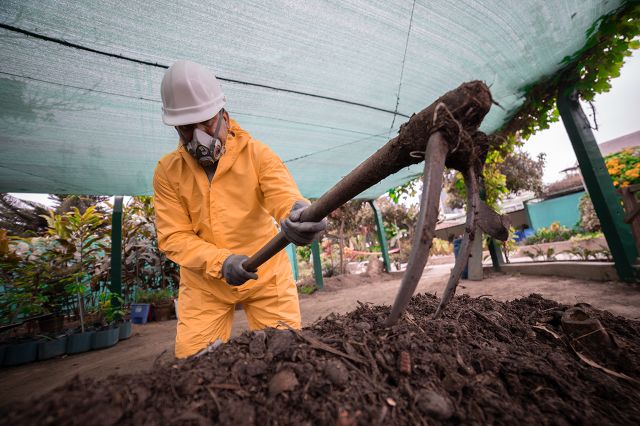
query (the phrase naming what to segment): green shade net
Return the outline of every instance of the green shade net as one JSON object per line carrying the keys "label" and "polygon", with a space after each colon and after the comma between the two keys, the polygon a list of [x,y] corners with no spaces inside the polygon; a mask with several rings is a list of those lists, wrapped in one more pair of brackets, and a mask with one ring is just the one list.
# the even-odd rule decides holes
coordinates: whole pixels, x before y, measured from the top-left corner
{"label": "green shade net", "polygon": [[[284,160],[306,198],[318,197],[396,134],[401,123],[462,82],[479,79],[490,85],[494,97],[504,110],[494,106],[481,127],[488,134],[500,128],[523,102],[524,88],[561,68],[561,60],[583,47],[589,27],[622,5],[621,1],[558,0],[522,1],[302,1],[145,1],[1,1],[0,10],[0,192],[21,192],[141,195],[152,193],[151,179],[158,159],[178,146],[175,130],[162,124],[159,86],[166,66],[181,58],[207,64],[222,80],[230,114],[256,138],[268,144]],[[423,165],[414,165],[399,172],[357,196],[372,199],[421,172]]]}

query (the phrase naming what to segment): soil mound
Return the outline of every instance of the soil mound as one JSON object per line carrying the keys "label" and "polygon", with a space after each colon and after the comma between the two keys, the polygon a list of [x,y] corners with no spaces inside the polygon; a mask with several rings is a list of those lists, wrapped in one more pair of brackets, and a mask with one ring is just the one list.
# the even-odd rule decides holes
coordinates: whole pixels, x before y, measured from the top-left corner
{"label": "soil mound", "polygon": [[17,405],[1,417],[8,424],[221,424],[242,425],[265,424],[337,424],[341,425],[398,424],[636,424],[640,416],[640,324],[582,304],[571,308],[535,295],[505,303],[485,298],[457,297],[450,303],[441,320],[431,320],[439,301],[432,295],[417,295],[397,325],[384,327],[390,307],[365,305],[346,315],[332,315],[299,332],[272,329],[244,334],[202,356],[166,365],[144,374],[113,376],[101,381],[77,379],[38,400]]}

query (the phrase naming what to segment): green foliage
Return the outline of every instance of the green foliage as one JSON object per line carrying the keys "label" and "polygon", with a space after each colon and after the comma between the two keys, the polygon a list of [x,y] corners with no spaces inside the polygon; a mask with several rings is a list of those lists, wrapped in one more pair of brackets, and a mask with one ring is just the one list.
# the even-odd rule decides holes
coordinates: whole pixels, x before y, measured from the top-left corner
{"label": "green foliage", "polygon": [[[123,210],[122,221],[122,247],[123,253],[122,276],[122,293],[126,300],[131,300],[136,288],[152,289],[163,288],[179,288],[179,267],[167,258],[158,248],[155,226],[155,215],[152,197],[144,196],[138,197],[132,197]],[[94,272],[93,281],[98,282],[107,282],[110,278],[110,258],[106,257],[97,262]]]}
{"label": "green foliage", "polygon": [[102,203],[106,203],[110,197],[105,196],[85,195],[50,194],[48,198],[54,205],[54,210],[56,214],[64,214],[68,212],[72,212],[76,207],[82,214],[86,211],[86,209],[92,206],[100,213],[106,213],[103,207],[98,204]]}
{"label": "green foliage", "polygon": [[417,188],[419,187],[422,176],[420,173],[411,177],[406,183],[394,188],[391,188],[388,192],[388,196],[394,203],[398,204],[401,198],[406,197],[404,198],[414,197],[417,193]]}
{"label": "green foliage", "polygon": [[562,252],[576,257],[583,261],[594,260],[611,260],[612,258],[610,251],[605,247],[601,246],[597,249],[591,249],[578,245],[574,245],[569,249]]}
{"label": "green foliage", "polygon": [[555,248],[549,247],[545,250],[537,246],[532,247],[533,252],[527,250],[522,253],[529,257],[534,261],[540,260],[545,261],[555,261],[557,255],[555,252]]}
{"label": "green foliage", "polygon": [[[535,161],[527,153],[516,149],[523,143],[514,137],[510,137],[503,140],[495,150],[489,152],[483,171],[483,181],[485,189],[485,200],[487,204],[495,209],[506,194],[529,190],[539,195],[543,192],[543,184],[542,180],[545,162],[545,157],[542,153]],[[451,208],[462,208],[466,202],[466,190],[461,172],[450,171],[445,177],[445,183],[449,196],[447,203]]]}
{"label": "green foliage", "polygon": [[30,238],[8,237],[6,231],[2,230],[0,234],[0,285],[3,289],[0,293],[0,307],[2,314],[0,318],[0,323],[12,323],[19,319],[45,313],[61,314],[64,308],[69,302],[68,286],[75,282],[76,272],[73,268],[67,267],[61,246],[54,240],[50,238]]}
{"label": "green foliage", "polygon": [[67,284],[66,289],[77,296],[82,331],[84,328],[85,294],[94,269],[101,257],[106,257],[108,242],[108,235],[104,227],[105,215],[97,211],[94,206],[90,206],[83,213],[75,206],[73,210],[60,215],[52,211],[45,217],[49,225],[48,233],[50,237],[55,239],[63,248],[61,255],[69,265],[77,271],[74,275],[75,280]]}
{"label": "green foliage", "polygon": [[557,222],[553,222],[550,226],[537,229],[534,235],[531,236],[526,239],[525,244],[528,245],[569,240],[571,237],[577,234],[577,232],[561,225]]}
{"label": "green foliage", "polygon": [[175,296],[174,292],[171,289],[165,288],[163,289],[139,289],[136,293],[136,303],[164,304],[172,301]]}
{"label": "green foliage", "polygon": [[[110,307],[116,297],[103,289],[110,279],[110,216],[91,205],[83,205],[81,209],[76,207],[61,213],[49,210],[39,218],[47,225],[42,236],[26,238],[9,237],[9,232],[0,230],[0,295],[1,323],[14,322],[25,317],[46,313],[62,313],[77,309],[81,317],[81,327],[85,324],[84,315],[95,310],[104,318],[114,318],[122,313],[120,308]],[[179,273],[177,265],[167,259],[158,249],[154,223],[154,213],[152,197],[133,197],[123,211],[123,301],[130,302],[136,288],[149,289],[164,289],[153,293],[153,301],[170,301],[173,296],[172,289],[178,289]],[[59,197],[61,206],[66,199],[86,203],[91,197]]]}
{"label": "green foliage", "polygon": [[98,308],[100,316],[104,319],[104,323],[107,325],[123,318],[125,314],[123,307],[124,300],[122,297],[107,290],[100,294]]}
{"label": "green foliage", "polygon": [[570,241],[574,242],[589,241],[594,239],[603,237],[604,235],[602,232],[598,231],[594,232],[579,232],[581,233],[575,235],[570,238]]}
{"label": "green foliage", "polygon": [[640,42],[634,39],[640,34],[640,5],[636,2],[626,2],[620,9],[610,15],[604,16],[591,27],[587,33],[587,40],[583,48],[571,56],[565,57],[562,62],[564,66],[560,71],[525,89],[525,102],[511,120],[502,130],[501,134],[513,134],[519,131],[521,136],[525,140],[540,130],[548,128],[550,123],[558,121],[559,115],[556,106],[556,99],[564,88],[576,88],[581,99],[592,102],[596,94],[609,91],[611,79],[619,76],[626,57],[630,56],[633,50],[640,47]]}
{"label": "green foliage", "polygon": [[299,293],[308,295],[312,294],[319,289],[313,284],[302,284],[304,285],[299,285],[297,288]]}
{"label": "green foliage", "polygon": [[623,188],[632,185],[640,183],[640,147],[634,147],[632,148],[628,148],[605,157],[605,162],[608,172],[611,176],[613,181],[613,185],[618,188]]}
{"label": "green foliage", "polygon": [[310,260],[311,256],[311,247],[309,246],[299,246],[297,247],[296,248],[296,252],[300,259],[307,262]]}

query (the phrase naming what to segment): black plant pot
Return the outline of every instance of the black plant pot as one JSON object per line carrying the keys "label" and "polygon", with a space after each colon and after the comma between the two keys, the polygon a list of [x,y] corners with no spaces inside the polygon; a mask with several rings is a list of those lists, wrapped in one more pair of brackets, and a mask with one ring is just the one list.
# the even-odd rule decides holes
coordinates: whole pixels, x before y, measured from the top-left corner
{"label": "black plant pot", "polygon": [[52,340],[48,340],[42,341],[38,343],[38,360],[44,360],[49,359],[66,354],[67,336],[63,336]]}
{"label": "black plant pot", "polygon": [[36,340],[6,345],[4,357],[3,365],[8,366],[19,365],[35,361],[37,356],[37,341]]}
{"label": "black plant pot", "polygon": [[69,335],[67,339],[67,345],[66,350],[67,354],[73,354],[85,352],[91,350],[92,344],[92,338],[95,333],[94,331],[89,331],[82,333],[77,333]]}
{"label": "black plant pot", "polygon": [[105,330],[97,331],[95,333],[92,340],[92,349],[101,349],[113,346],[118,342],[119,336],[119,327],[111,328]]}
{"label": "black plant pot", "polygon": [[132,324],[131,320],[126,320],[120,324],[119,325],[119,340],[123,340],[127,339],[131,336],[132,332]]}

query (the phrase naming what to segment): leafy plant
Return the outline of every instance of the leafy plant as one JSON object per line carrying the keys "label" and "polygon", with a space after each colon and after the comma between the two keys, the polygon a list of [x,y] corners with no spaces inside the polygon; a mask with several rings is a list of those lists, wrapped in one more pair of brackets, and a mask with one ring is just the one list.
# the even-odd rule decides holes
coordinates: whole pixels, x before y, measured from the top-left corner
{"label": "leafy plant", "polygon": [[412,197],[416,195],[419,187],[422,176],[422,174],[417,174],[409,178],[411,179],[406,183],[394,188],[390,189],[387,194],[392,201],[397,204],[399,203],[400,199]]}
{"label": "leafy plant", "polygon": [[0,293],[0,307],[2,311],[1,323],[13,323],[19,318],[24,318],[40,314],[50,313],[61,316],[68,301],[67,285],[75,280],[75,271],[67,266],[60,254],[61,247],[54,239],[41,237],[29,238],[9,237],[6,231],[0,230],[0,285],[3,289]]}
{"label": "leafy plant", "polygon": [[299,293],[308,295],[313,293],[319,289],[313,284],[303,284],[305,285],[300,285],[297,287]]}
{"label": "leafy plant", "polygon": [[575,235],[570,238],[570,241],[577,242],[585,241],[589,241],[594,239],[603,237],[604,235],[602,232],[598,231],[596,232],[582,232]]}
{"label": "leafy plant", "polygon": [[99,299],[99,314],[106,324],[109,325],[123,318],[125,314],[125,310],[123,308],[124,299],[120,295],[112,293],[110,291],[101,292]]}
{"label": "leafy plant", "polygon": [[558,121],[559,115],[556,105],[556,100],[561,90],[567,87],[575,87],[581,99],[592,102],[596,94],[609,91],[611,79],[619,76],[625,58],[631,55],[632,50],[640,48],[640,42],[636,38],[640,32],[640,5],[636,2],[626,2],[621,8],[595,22],[587,33],[587,40],[582,48],[573,55],[563,58],[564,68],[550,77],[545,78],[526,89],[525,101],[518,111],[501,132],[508,135],[519,131],[525,140],[539,130],[548,128],[550,123]]}
{"label": "leafy plant", "polygon": [[[510,137],[499,142],[499,146],[488,154],[483,173],[483,179],[487,204],[495,208],[505,195],[529,190],[533,191],[539,196],[543,190],[542,176],[544,171],[545,159],[544,154],[539,155],[536,160],[532,159],[529,154],[516,148],[522,145],[522,141],[514,137]],[[445,176],[445,184],[448,195],[447,205],[452,208],[462,208],[466,201],[466,189],[460,172],[450,171]]]}
{"label": "leafy plant", "polygon": [[535,234],[529,237],[525,241],[526,245],[562,241],[568,240],[577,233],[577,232],[561,225],[557,222],[553,222],[549,227],[543,227],[536,230]]}
{"label": "leafy plant", "polygon": [[522,253],[529,257],[534,261],[540,259],[543,261],[555,261],[557,255],[554,247],[549,247],[545,252],[541,247],[537,246],[532,246],[533,252],[527,250]]}
{"label": "leafy plant", "polygon": [[591,260],[610,260],[611,256],[610,252],[607,247],[602,246],[598,249],[593,250],[579,245],[575,245],[568,249],[562,252],[579,258],[579,260],[586,261]]}
{"label": "leafy plant", "polygon": [[308,262],[311,257],[311,250],[310,246],[299,246],[295,248],[298,255],[303,261],[307,261]]}
{"label": "leafy plant", "polygon": [[74,282],[67,284],[67,290],[76,296],[77,300],[82,332],[85,330],[84,314],[85,310],[85,294],[87,290],[87,286],[90,281],[91,273],[99,258],[104,256],[107,245],[105,230],[103,226],[104,220],[104,215],[96,211],[94,206],[89,206],[83,214],[75,207],[73,211],[60,215],[51,212],[46,218],[49,226],[48,232],[63,248],[63,255],[72,268],[76,269]]}

